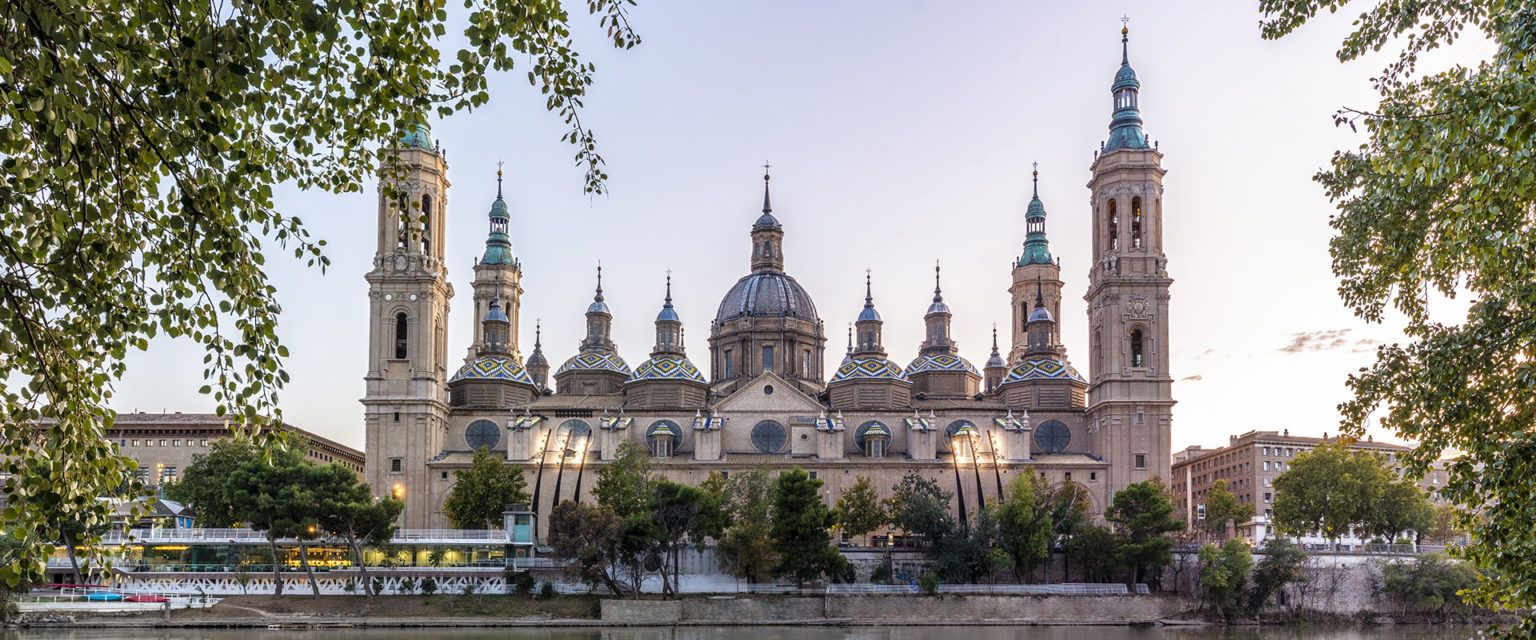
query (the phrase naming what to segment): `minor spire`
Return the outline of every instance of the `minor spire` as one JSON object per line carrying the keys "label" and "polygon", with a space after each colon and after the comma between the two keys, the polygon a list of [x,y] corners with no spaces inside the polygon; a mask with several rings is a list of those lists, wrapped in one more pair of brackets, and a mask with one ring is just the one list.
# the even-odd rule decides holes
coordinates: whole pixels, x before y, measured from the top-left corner
{"label": "minor spire", "polygon": [[1038,181],[1039,173],[1038,168],[1039,164],[1037,160],[1033,164],[1033,171],[1032,175],[1033,179],[1033,197],[1038,200]]}
{"label": "minor spire", "polygon": [[505,163],[499,159],[497,163],[498,168],[497,173],[497,200],[502,199],[503,164]]}
{"label": "minor spire", "polygon": [[1121,17],[1122,25],[1122,65],[1128,65],[1128,23],[1130,19],[1127,14]]}
{"label": "minor spire", "polygon": [[850,357],[853,352],[853,340],[854,328],[853,323],[849,322],[848,327],[847,353]]}
{"label": "minor spire", "polygon": [[535,350],[539,350],[541,347],[541,320],[536,318],[536,329]]}
{"label": "minor spire", "polygon": [[1039,308],[1044,306],[1043,295],[1043,286],[1041,276],[1037,276],[1037,288],[1036,307]]}
{"label": "minor spire", "polygon": [[766,161],[763,167],[765,169],[764,180],[764,199],[762,212],[765,214],[770,214],[772,210],[770,201],[769,184],[771,177],[769,171],[772,165]]}
{"label": "minor spire", "polygon": [[868,309],[873,308],[872,295],[871,270],[866,267],[866,295],[865,308]]}
{"label": "minor spire", "polygon": [[600,261],[599,262],[596,269],[597,277],[596,291],[594,299],[595,302],[603,302],[604,300],[602,285],[602,269]]}
{"label": "minor spire", "polygon": [[671,289],[671,269],[669,268],[666,272],[666,291],[664,305],[665,308],[673,308]]}
{"label": "minor spire", "polygon": [[939,261],[936,260],[935,267],[935,286],[933,302],[938,303],[943,301],[940,283],[940,275],[941,269]]}
{"label": "minor spire", "polygon": [[992,349],[991,356],[996,357],[1000,357],[998,338],[997,324],[994,321],[992,328]]}

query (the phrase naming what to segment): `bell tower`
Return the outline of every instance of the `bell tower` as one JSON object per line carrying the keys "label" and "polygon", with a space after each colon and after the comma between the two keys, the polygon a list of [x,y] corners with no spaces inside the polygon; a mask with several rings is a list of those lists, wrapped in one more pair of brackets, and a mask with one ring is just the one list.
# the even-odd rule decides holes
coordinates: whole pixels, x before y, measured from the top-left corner
{"label": "bell tower", "polygon": [[1088,416],[1095,452],[1110,464],[1106,486],[1110,494],[1132,483],[1159,477],[1168,481],[1170,472],[1172,380],[1169,370],[1168,317],[1170,279],[1163,247],[1163,181],[1162,154],[1147,141],[1139,111],[1139,82],[1128,60],[1128,29],[1122,29],[1122,63],[1112,82],[1113,113],[1109,138],[1093,161],[1091,178],[1094,263],[1090,271],[1087,295],[1091,353]]}
{"label": "bell tower", "polygon": [[446,201],[449,187],[445,155],[431,140],[425,124],[410,128],[391,148],[384,151],[379,189],[377,246],[372,270],[368,272],[370,313],[368,368],[365,375],[366,476],[376,496],[395,495],[405,499],[404,527],[426,528],[435,520],[436,497],[430,494],[427,460],[441,451],[447,427],[447,356],[446,323],[453,291],[447,279],[444,251]]}

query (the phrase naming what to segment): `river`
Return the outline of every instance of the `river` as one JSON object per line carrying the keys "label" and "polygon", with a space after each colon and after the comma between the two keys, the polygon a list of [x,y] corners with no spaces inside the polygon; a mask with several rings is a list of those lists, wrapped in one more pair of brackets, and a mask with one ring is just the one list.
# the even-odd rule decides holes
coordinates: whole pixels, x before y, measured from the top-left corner
{"label": "river", "polygon": [[800,640],[925,640],[933,638],[960,638],[966,640],[1407,640],[1443,640],[1467,638],[1477,633],[1475,628],[1454,626],[1393,626],[1365,628],[1269,627],[1260,628],[1184,627],[1133,628],[1127,627],[729,627],[611,628],[389,629],[358,630],[334,629],[269,631],[265,630],[100,629],[0,631],[2,640],[279,640],[334,639],[347,640],[489,640],[777,640],[785,637]]}

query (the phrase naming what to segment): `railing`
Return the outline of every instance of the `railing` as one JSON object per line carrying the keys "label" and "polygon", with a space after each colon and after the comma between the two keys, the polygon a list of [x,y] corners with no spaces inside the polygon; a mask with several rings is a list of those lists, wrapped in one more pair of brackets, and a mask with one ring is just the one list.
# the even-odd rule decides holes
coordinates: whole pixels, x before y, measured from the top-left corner
{"label": "railing", "polygon": [[[125,534],[119,531],[110,532],[102,539],[106,544],[141,543],[187,543],[206,542],[267,543],[266,533],[246,528],[157,528],[153,529],[133,529]],[[506,531],[497,529],[483,530],[429,529],[400,529],[391,540],[391,544],[450,543],[484,543],[493,544],[509,542]],[[295,542],[294,538],[279,538],[278,542]]]}

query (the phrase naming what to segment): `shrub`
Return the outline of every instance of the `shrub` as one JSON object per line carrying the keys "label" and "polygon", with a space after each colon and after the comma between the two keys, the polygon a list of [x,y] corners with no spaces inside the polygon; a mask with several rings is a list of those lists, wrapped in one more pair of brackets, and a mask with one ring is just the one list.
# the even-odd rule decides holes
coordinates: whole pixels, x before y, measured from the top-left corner
{"label": "shrub", "polygon": [[438,588],[438,583],[434,578],[428,577],[421,580],[420,585],[420,589],[423,594],[427,596],[431,596],[435,594]]}
{"label": "shrub", "polygon": [[539,595],[543,598],[553,598],[556,594],[556,592],[552,581],[546,581],[541,585]]}
{"label": "shrub", "polygon": [[885,584],[891,581],[891,570],[887,564],[881,563],[873,570],[870,579],[871,583],[876,584]]}
{"label": "shrub", "polygon": [[524,595],[532,593],[536,585],[536,581],[529,571],[523,571],[512,575],[511,582],[515,593]]}
{"label": "shrub", "polygon": [[1410,560],[1382,564],[1378,592],[1405,609],[1432,612],[1442,615],[1450,608],[1458,608],[1462,605],[1458,592],[1474,587],[1478,579],[1478,573],[1469,564],[1450,560],[1440,554],[1425,554]]}
{"label": "shrub", "polygon": [[415,592],[417,583],[416,579],[412,577],[406,577],[401,579],[398,590],[399,593],[408,595]]}
{"label": "shrub", "polygon": [[937,593],[937,589],[939,585],[939,578],[937,574],[931,571],[927,571],[919,577],[919,587],[921,592],[928,595],[933,595]]}
{"label": "shrub", "polygon": [[1249,572],[1253,564],[1250,549],[1243,540],[1233,539],[1218,547],[1213,544],[1207,544],[1200,551],[1201,570],[1200,579],[1203,598],[1217,609],[1224,620],[1230,620],[1240,612]]}
{"label": "shrub", "polygon": [[1287,585],[1302,580],[1304,576],[1305,555],[1299,546],[1284,538],[1271,538],[1265,541],[1262,551],[1264,558],[1254,567],[1248,599],[1248,609],[1255,614],[1262,611],[1270,599]]}

